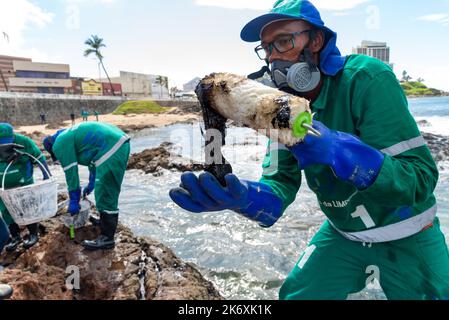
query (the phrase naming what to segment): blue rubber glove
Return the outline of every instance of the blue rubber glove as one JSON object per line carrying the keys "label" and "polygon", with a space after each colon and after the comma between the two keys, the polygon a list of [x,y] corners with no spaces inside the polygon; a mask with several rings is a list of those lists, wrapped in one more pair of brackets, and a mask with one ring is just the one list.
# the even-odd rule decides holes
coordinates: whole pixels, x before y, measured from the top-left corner
{"label": "blue rubber glove", "polygon": [[89,178],[89,182],[87,186],[83,188],[83,197],[85,197],[90,194],[91,194],[95,187],[96,172],[94,171],[90,171]]}
{"label": "blue rubber glove", "polygon": [[314,136],[307,135],[303,142],[289,148],[299,163],[300,168],[304,169],[311,165],[319,164],[330,166],[337,178],[351,183],[360,190],[365,189],[372,185],[375,181],[383,164],[384,156],[381,152],[370,146],[362,142],[359,138],[347,133],[331,130],[319,121],[313,121],[313,127],[321,132],[322,136],[318,138]]}
{"label": "blue rubber glove", "polygon": [[39,167],[41,170],[43,176],[43,180],[48,180],[50,178],[49,175],[49,174],[51,175],[50,171],[46,162],[47,161],[41,161],[39,165]]}
{"label": "blue rubber glove", "polygon": [[244,216],[249,219],[257,222],[263,227],[271,227],[282,215],[282,200],[277,196],[273,192],[269,186],[261,183],[240,180],[233,174],[226,175],[225,179],[227,186],[223,187],[213,175],[207,172],[202,173],[198,178],[191,172],[186,172],[181,177],[182,182],[181,187],[170,190],[170,196],[172,200],[185,210],[197,213],[221,211],[228,209],[232,210]]}
{"label": "blue rubber glove", "polygon": [[81,190],[79,189],[74,191],[69,192],[69,197],[70,199],[68,208],[67,212],[72,216],[79,214],[81,208],[80,206]]}

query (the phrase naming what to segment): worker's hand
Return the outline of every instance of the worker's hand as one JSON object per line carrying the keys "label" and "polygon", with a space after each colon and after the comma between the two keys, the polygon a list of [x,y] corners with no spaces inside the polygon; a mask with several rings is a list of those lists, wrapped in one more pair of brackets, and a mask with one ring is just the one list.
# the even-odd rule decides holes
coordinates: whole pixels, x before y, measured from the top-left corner
{"label": "worker's hand", "polygon": [[90,171],[89,178],[89,182],[87,186],[83,188],[83,196],[84,198],[89,195],[91,194],[95,187],[95,183],[96,175],[95,171]]}
{"label": "worker's hand", "polygon": [[311,165],[327,165],[331,167],[335,175],[340,179],[351,183],[359,189],[364,189],[373,184],[376,179],[383,164],[384,156],[381,152],[364,143],[357,137],[347,133],[331,130],[319,121],[313,121],[313,127],[321,132],[321,137],[316,137],[308,134],[302,142],[290,148],[289,148],[299,163],[300,168],[304,169]]}
{"label": "worker's hand", "polygon": [[80,206],[81,190],[79,189],[74,191],[69,192],[69,197],[70,199],[68,208],[67,212],[72,216],[79,214],[81,208]]}
{"label": "worker's hand", "polygon": [[13,161],[14,163],[21,155],[16,150],[24,149],[24,146],[12,143],[8,143],[10,144],[0,144],[0,160],[4,161],[9,163],[9,162]]}
{"label": "worker's hand", "polygon": [[274,224],[282,214],[282,201],[271,190],[269,186],[259,183],[240,180],[233,174],[225,175],[226,187],[223,187],[215,177],[211,173],[205,172],[201,174],[197,178],[195,174],[191,172],[186,172],[181,177],[181,187],[170,190],[170,196],[172,200],[184,209],[195,213],[221,211],[228,209],[232,210],[250,219],[259,222],[263,227],[268,227]]}

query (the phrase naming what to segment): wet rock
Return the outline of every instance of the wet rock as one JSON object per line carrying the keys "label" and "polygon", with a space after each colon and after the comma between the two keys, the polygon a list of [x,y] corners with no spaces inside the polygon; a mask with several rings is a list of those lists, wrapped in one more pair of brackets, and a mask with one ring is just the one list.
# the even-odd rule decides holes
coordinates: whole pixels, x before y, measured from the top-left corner
{"label": "wet rock", "polygon": [[418,126],[423,127],[429,127],[430,125],[430,123],[426,120],[421,120],[417,122]]}
{"label": "wet rock", "polygon": [[185,106],[173,108],[174,109],[168,112],[166,113],[168,114],[175,114],[179,115],[192,114],[201,114],[201,108],[199,104],[200,103],[193,103]]}
{"label": "wet rock", "polygon": [[127,169],[135,169],[142,170],[147,174],[151,173],[156,176],[160,176],[164,173],[160,169],[165,169],[184,172],[185,171],[203,171],[206,167],[204,164],[195,162],[184,158],[175,154],[170,150],[173,148],[173,143],[165,142],[158,147],[150,149],[147,149],[139,153],[131,155]]}
{"label": "wet rock", "polygon": [[198,300],[207,299],[214,300],[223,299],[211,283],[203,278],[201,274],[192,266],[182,261],[168,248],[156,241],[145,237],[135,237],[129,229],[120,225],[117,232],[115,249],[91,252],[84,250],[80,244],[82,240],[96,238],[100,230],[90,225],[76,231],[75,240],[70,240],[67,228],[56,217],[43,223],[39,243],[28,251],[20,250],[11,254],[4,253],[0,258],[5,268],[0,274],[0,282],[10,284],[15,290],[12,300],[122,300],[127,299],[166,300],[187,299]]}
{"label": "wet rock", "polygon": [[176,122],[165,125],[165,127],[176,125],[183,124],[187,124],[189,125],[194,124],[199,122],[199,119],[197,118],[191,117],[193,118],[189,118],[186,120],[176,121]]}
{"label": "wet rock", "polygon": [[422,133],[422,134],[427,143],[431,153],[435,160],[436,162],[441,161],[448,160],[449,158],[449,137],[434,134],[423,132]]}
{"label": "wet rock", "polygon": [[151,125],[145,124],[137,125],[129,124],[127,125],[117,125],[123,132],[128,133],[132,133],[140,131],[146,129],[153,128],[157,127],[155,125]]}

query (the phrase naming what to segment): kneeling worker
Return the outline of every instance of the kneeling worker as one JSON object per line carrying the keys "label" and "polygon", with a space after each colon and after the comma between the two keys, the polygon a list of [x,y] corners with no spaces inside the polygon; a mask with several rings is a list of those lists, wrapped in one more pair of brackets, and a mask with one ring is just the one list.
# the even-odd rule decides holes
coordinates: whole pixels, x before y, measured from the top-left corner
{"label": "kneeling worker", "polygon": [[[13,127],[7,123],[0,123],[0,183],[5,180],[5,189],[15,188],[30,185],[34,183],[33,176],[33,164],[38,163],[43,175],[44,180],[49,179],[49,171],[46,163],[46,159],[34,141],[27,137],[20,134],[14,133]],[[5,247],[6,251],[10,252],[15,251],[22,241],[20,234],[20,227],[13,219],[7,209],[2,200],[0,198],[0,209],[4,220],[9,229],[10,238]],[[34,223],[27,226],[29,233],[28,239],[23,242],[23,247],[27,249],[35,245],[38,241],[38,224]],[[32,155],[34,159],[26,154]]]}
{"label": "kneeling worker", "polygon": [[127,166],[130,152],[129,137],[122,131],[113,125],[94,122],[86,122],[65,130],[60,130],[55,134],[44,139],[44,147],[50,154],[54,161],[58,160],[63,168],[67,182],[70,200],[68,211],[71,215],[79,214],[80,208],[81,191],[78,172],[78,165],[89,166],[89,185],[83,189],[83,197],[88,196],[95,188],[95,199],[97,208],[100,213],[100,224],[101,234],[96,240],[90,241],[85,240],[82,244],[88,250],[111,249],[115,246],[114,237],[118,222],[118,201],[122,183]]}

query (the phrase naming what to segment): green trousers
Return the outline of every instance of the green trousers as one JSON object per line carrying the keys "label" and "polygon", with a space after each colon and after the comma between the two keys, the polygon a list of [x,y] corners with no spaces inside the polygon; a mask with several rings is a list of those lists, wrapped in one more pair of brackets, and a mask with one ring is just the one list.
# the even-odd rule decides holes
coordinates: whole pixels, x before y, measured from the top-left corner
{"label": "green trousers", "polygon": [[110,214],[119,214],[118,202],[122,184],[126,169],[130,153],[130,146],[129,142],[124,144],[105,162],[96,168],[95,197],[96,205],[99,212],[104,212]]}
{"label": "green trousers", "polygon": [[314,237],[285,281],[279,292],[279,298],[285,300],[328,300],[332,299],[339,300],[346,299],[349,294],[359,292],[368,286],[375,286],[377,280],[388,299],[401,300],[449,299],[449,255],[444,236],[440,229],[439,221],[437,217],[432,227],[410,237],[392,242],[370,244],[351,241],[343,237],[326,221]]}

